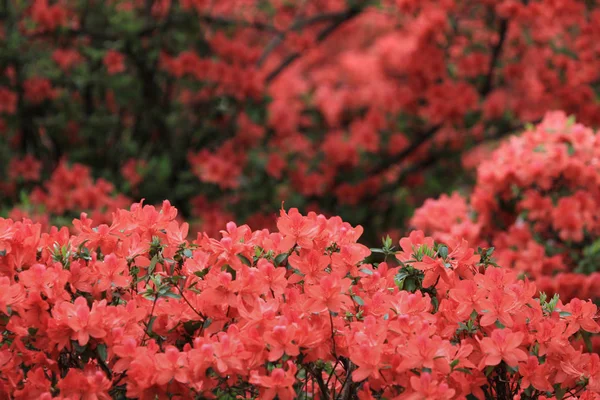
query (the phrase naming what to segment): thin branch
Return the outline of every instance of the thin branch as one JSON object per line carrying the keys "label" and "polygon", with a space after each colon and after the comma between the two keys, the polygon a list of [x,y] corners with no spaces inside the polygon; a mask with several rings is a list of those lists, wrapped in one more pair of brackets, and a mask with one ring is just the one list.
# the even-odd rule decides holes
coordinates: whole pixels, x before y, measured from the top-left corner
{"label": "thin branch", "polygon": [[330,311],[329,315],[330,317],[331,336],[332,342],[332,344],[333,356],[337,358],[336,346],[335,339],[335,335],[333,323],[333,318]]}
{"label": "thin branch", "polygon": [[317,369],[316,371],[312,368],[308,366],[305,366],[306,370],[311,374],[316,381],[318,385],[322,395],[325,400],[329,399],[328,390],[321,374],[323,370]]}
{"label": "thin branch", "polygon": [[182,298],[187,304],[195,314],[196,314],[201,318],[203,323],[206,322],[207,318],[207,317],[197,310],[185,296],[182,289],[177,285],[174,285],[178,290]]}
{"label": "thin branch", "polygon": [[[328,26],[319,32],[316,38],[316,43],[321,43],[336,30],[345,23],[351,20],[360,14],[365,6],[358,6],[349,9],[346,11],[340,14],[338,18]],[[286,57],[274,70],[267,75],[265,82],[268,83],[272,81],[284,71],[288,67],[301,56],[301,52],[294,52]]]}
{"label": "thin branch", "polygon": [[397,164],[403,161],[411,155],[430,139],[439,131],[442,126],[441,124],[430,127],[430,128],[418,135],[417,139],[412,142],[408,147],[399,153],[387,159],[367,173],[371,176],[379,174],[387,170],[391,166],[389,165]]}
{"label": "thin branch", "polygon": [[479,94],[483,97],[490,93],[493,87],[493,82],[494,74],[497,64],[502,53],[503,47],[506,40],[509,24],[508,20],[504,18],[500,20],[499,31],[498,30],[499,40],[492,49],[492,54],[487,74],[484,82],[482,87]]}
{"label": "thin branch", "polygon": [[[12,48],[10,60],[14,69],[15,79],[15,84],[14,88],[17,95],[17,117],[20,123],[21,135],[21,149],[25,152],[36,148],[36,138],[35,127],[33,124],[32,115],[29,115],[29,108],[24,99],[24,80],[22,60],[16,52]],[[6,36],[11,37],[18,31],[18,16],[11,0],[3,0],[3,8],[6,13],[6,21],[5,25],[6,31]]]}
{"label": "thin branch", "polygon": [[286,35],[286,34],[282,32],[273,38],[267,45],[263,51],[263,52],[255,64],[259,67],[263,64],[272,52],[283,42]]}
{"label": "thin branch", "polygon": [[354,364],[348,358],[346,365],[347,372],[346,373],[346,378],[343,385],[340,395],[339,400],[351,400],[353,392],[352,387],[353,387],[352,382],[352,373],[354,369]]}
{"label": "thin branch", "polygon": [[268,43],[257,62],[257,66],[261,66],[273,51],[282,44],[286,36],[291,32],[297,31],[308,26],[332,20],[338,20],[344,18],[345,12],[332,12],[328,13],[322,13],[300,20],[294,22],[286,31],[280,32]]}
{"label": "thin branch", "polygon": [[[414,163],[403,169],[396,180],[383,186],[378,192],[379,195],[395,188],[409,176],[414,173],[435,164],[441,160],[447,158],[448,154],[453,154],[443,150],[431,154],[427,157],[419,161]],[[489,137],[476,140],[473,144],[473,146],[479,145],[486,141],[497,140],[521,130],[525,128],[529,123],[523,123],[511,126],[494,133],[493,137]],[[532,124],[536,124],[540,122],[540,120],[537,120],[530,122]]]}
{"label": "thin branch", "polygon": [[158,294],[155,294],[155,295],[149,318],[144,330],[144,334],[141,343],[143,345],[147,336],[149,337],[150,335],[149,330],[149,326],[152,322],[153,315],[156,305],[158,298]]}

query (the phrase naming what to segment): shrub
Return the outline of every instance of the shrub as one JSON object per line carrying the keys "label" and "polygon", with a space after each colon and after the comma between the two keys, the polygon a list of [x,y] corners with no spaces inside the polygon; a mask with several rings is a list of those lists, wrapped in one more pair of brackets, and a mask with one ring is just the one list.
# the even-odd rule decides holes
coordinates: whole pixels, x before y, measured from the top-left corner
{"label": "shrub", "polygon": [[[563,109],[587,124],[598,124],[599,106],[594,100],[598,89],[597,25],[600,15],[594,1],[370,1],[242,1],[158,0],[148,1],[35,0],[5,2],[0,7],[0,108],[1,156],[18,161],[30,156],[40,163],[40,179],[45,182],[62,161],[90,166],[92,176],[110,181],[119,193],[156,204],[167,195],[186,215],[200,220],[204,229],[211,229],[214,208],[219,215],[232,215],[234,220],[273,225],[272,211],[285,199],[288,205],[344,217],[352,223],[365,225],[370,243],[385,229],[399,226],[421,200],[453,188],[463,175],[458,155],[475,144],[502,136],[527,122],[537,121],[547,109]],[[7,162],[1,171],[6,197],[3,204],[10,209],[29,186],[16,182]],[[207,207],[195,207],[192,199],[200,194]],[[21,170],[23,180],[33,177]]]}
{"label": "shrub", "polygon": [[491,154],[477,169],[477,181],[467,201],[457,193],[426,202],[416,213],[411,223],[442,241],[457,234],[483,246],[495,246],[498,262],[534,278],[539,286],[550,293],[559,293],[564,297],[600,297],[600,276],[596,269],[600,258],[598,237],[600,226],[596,211],[600,203],[598,188],[600,142],[595,131],[577,123],[560,111],[548,114],[540,124],[531,127],[521,135],[512,137]]}
{"label": "shrub", "polygon": [[188,224],[175,222],[177,210],[165,201],[160,209],[135,203],[129,211],[117,210],[110,225],[97,225],[84,215],[73,223],[77,233],[57,228],[41,234],[39,224],[2,220],[0,271],[0,393],[7,398],[95,398],[100,399],[201,398],[442,399],[461,398],[499,399],[598,398],[600,356],[585,352],[575,339],[599,331],[594,303],[573,298],[569,303],[537,294],[535,285],[512,271],[494,266],[489,248],[476,254],[464,240],[441,244],[417,231],[402,239],[398,251],[389,238],[374,252],[357,242],[363,230],[335,218],[311,213],[303,217],[296,209],[281,212],[276,233],[228,223],[218,239],[201,234],[194,240],[187,240]]}

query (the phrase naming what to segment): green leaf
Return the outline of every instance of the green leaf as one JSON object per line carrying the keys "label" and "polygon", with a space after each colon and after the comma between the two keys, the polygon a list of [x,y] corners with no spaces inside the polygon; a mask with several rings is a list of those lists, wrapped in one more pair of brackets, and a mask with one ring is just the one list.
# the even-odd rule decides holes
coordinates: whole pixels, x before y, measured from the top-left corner
{"label": "green leaf", "polygon": [[152,275],[155,269],[158,262],[158,255],[155,255],[151,260],[148,270],[148,275]]}
{"label": "green leaf", "polygon": [[363,299],[359,296],[357,295],[353,295],[352,297],[353,299],[358,305],[363,306],[365,304]]}
{"label": "green leaf", "polygon": [[183,325],[185,330],[189,335],[193,335],[195,331],[199,329],[202,324],[200,321],[186,321]]}
{"label": "green leaf", "polygon": [[80,346],[78,342],[72,340],[73,347],[78,355],[84,353],[87,348],[87,346]]}
{"label": "green leaf", "polygon": [[563,389],[560,384],[555,384],[554,387],[555,391],[554,391],[556,399],[558,400],[562,400],[566,392],[566,389]]}
{"label": "green leaf", "polygon": [[96,352],[99,357],[101,361],[105,362],[107,358],[107,349],[105,344],[98,344],[96,348]]}
{"label": "green leaf", "polygon": [[448,257],[448,253],[449,251],[447,246],[443,245],[441,245],[438,249],[438,255],[444,259],[445,259]]}
{"label": "green leaf", "polygon": [[417,288],[417,283],[416,283],[414,278],[411,277],[411,279],[406,279],[405,278],[403,288],[404,286],[404,290],[411,292],[415,292]]}
{"label": "green leaf", "polygon": [[572,315],[573,314],[567,311],[559,311],[559,316],[562,317],[567,317]]}
{"label": "green leaf", "polygon": [[390,236],[389,235],[385,237],[387,238],[382,238],[382,242],[385,249],[390,249],[392,246],[393,241],[392,240]]}
{"label": "green leaf", "polygon": [[276,266],[280,266],[284,264],[287,260],[288,259],[288,255],[287,253],[284,253],[277,255],[274,260]]}
{"label": "green leaf", "polygon": [[409,276],[411,274],[405,269],[401,269],[395,276],[395,278],[394,278],[397,285]]}
{"label": "green leaf", "polygon": [[590,353],[594,352],[593,351],[593,345],[591,341],[591,334],[585,331],[581,330],[582,337],[584,342],[586,346],[586,350]]}
{"label": "green leaf", "polygon": [[156,316],[152,316],[150,319],[149,324],[148,322],[147,328],[148,334],[151,334],[152,332],[152,328],[155,321],[157,317]]}
{"label": "green leaf", "polygon": [[168,292],[163,294],[162,293],[162,297],[164,297],[176,299],[180,299],[183,297],[180,294],[172,292]]}
{"label": "green leaf", "polygon": [[183,254],[184,256],[188,258],[192,258],[193,254],[191,250],[189,249],[184,249]]}
{"label": "green leaf", "polygon": [[241,262],[247,266],[252,266],[252,264],[248,258],[243,255],[239,254],[237,254],[237,256],[241,261]]}
{"label": "green leaf", "polygon": [[194,275],[200,278],[202,278],[208,274],[209,270],[210,269],[206,268],[200,271],[196,271],[195,270]]}
{"label": "green leaf", "polygon": [[368,275],[373,275],[373,271],[369,269],[365,268],[361,269],[360,272],[362,272]]}
{"label": "green leaf", "polygon": [[143,298],[150,301],[154,301],[156,298],[155,294],[152,292],[148,293],[148,292],[144,293],[142,295]]}

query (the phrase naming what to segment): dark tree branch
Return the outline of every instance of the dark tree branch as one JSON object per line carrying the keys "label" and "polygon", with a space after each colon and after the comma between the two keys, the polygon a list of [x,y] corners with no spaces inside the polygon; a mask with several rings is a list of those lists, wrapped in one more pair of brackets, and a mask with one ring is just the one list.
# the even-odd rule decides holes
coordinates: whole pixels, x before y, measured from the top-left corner
{"label": "dark tree branch", "polygon": [[[423,158],[409,165],[402,170],[394,181],[384,184],[374,193],[370,193],[359,200],[364,203],[376,201],[386,194],[396,189],[409,177],[413,174],[427,169],[443,160],[450,158],[456,154],[442,149],[442,150],[434,152]],[[473,146],[479,145],[487,141],[498,140],[523,129],[528,123],[521,123],[521,124],[510,126],[498,131],[487,137],[474,141]],[[380,173],[385,173],[392,166],[386,163],[385,168],[380,169]],[[339,185],[338,183],[329,190],[333,193]],[[538,124],[541,120],[538,119],[529,123]],[[411,154],[408,150],[405,154]],[[399,158],[400,154],[395,157]]]}
{"label": "dark tree branch", "polygon": [[[390,167],[403,161],[411,155],[438,132],[442,125],[440,124],[431,127],[418,135],[416,139],[405,149],[399,153],[391,157],[387,158],[366,173],[368,177],[371,177],[386,172]],[[330,189],[333,193],[343,182],[336,180]]]}
{"label": "dark tree branch", "polygon": [[322,375],[322,370],[320,369],[314,369],[309,366],[305,366],[306,370],[312,375],[314,380],[316,381],[318,385],[322,395],[325,400],[329,399],[329,394],[328,396],[329,391],[323,380]]}
{"label": "dark tree branch", "polygon": [[[34,150],[36,147],[36,133],[31,114],[29,115],[28,108],[24,100],[24,89],[23,85],[24,81],[22,60],[11,45],[11,55],[10,60],[14,69],[15,79],[15,90],[17,97],[17,116],[20,126],[21,144],[22,151],[26,153],[29,150]],[[18,16],[11,0],[3,0],[3,9],[6,14],[6,23],[5,25],[7,40],[12,40],[14,35],[18,30]]]}
{"label": "dark tree branch", "polygon": [[[316,43],[321,43],[336,30],[345,23],[351,20],[360,14],[364,8],[364,5],[361,6],[353,7],[342,13],[328,26],[319,32],[316,38]],[[274,70],[267,75],[265,82],[268,83],[272,81],[284,71],[288,67],[301,56],[301,52],[294,52],[286,57]]]}
{"label": "dark tree branch", "polygon": [[348,358],[347,361],[344,363],[346,368],[346,378],[344,382],[339,396],[339,400],[348,400],[352,399],[353,394],[354,390],[353,391],[352,373],[354,369],[354,364]]}
{"label": "dark tree branch", "polygon": [[383,162],[368,172],[368,175],[371,176],[379,174],[385,171],[389,168],[391,164],[397,164],[403,161],[411,155],[430,139],[439,131],[442,126],[440,123],[419,134],[417,138],[405,149],[396,155],[387,159]]}
{"label": "dark tree branch", "polygon": [[498,33],[499,37],[498,41],[492,49],[492,54],[490,60],[489,68],[482,87],[479,94],[483,97],[487,96],[491,91],[493,87],[493,83],[494,73],[498,63],[500,57],[502,53],[503,47],[506,40],[509,24],[508,20],[504,18],[500,20],[499,30]]}
{"label": "dark tree branch", "polygon": [[[419,161],[414,163],[402,170],[395,182],[388,184],[379,189],[378,193],[384,193],[394,189],[413,173],[424,170],[424,169],[436,164],[438,162],[445,159],[454,154],[443,150],[431,154],[427,157]],[[493,136],[476,140],[473,144],[474,147],[488,141],[501,139],[525,128],[528,123],[522,123],[517,125],[507,127],[494,133]],[[540,122],[540,120],[531,121],[531,124],[536,124]]]}
{"label": "dark tree branch", "polygon": [[322,13],[294,22],[286,31],[278,33],[266,46],[261,56],[257,62],[257,66],[261,66],[273,51],[282,44],[286,36],[291,32],[297,31],[306,27],[316,24],[333,20],[335,21],[344,18],[345,12],[332,12],[330,13]]}
{"label": "dark tree branch", "polygon": [[274,32],[279,33],[279,30],[272,25],[265,23],[257,21],[251,21],[239,20],[228,18],[224,16],[219,16],[204,14],[206,15],[199,15],[199,19],[207,23],[212,23],[220,25],[231,26],[241,26],[250,27],[259,30]]}

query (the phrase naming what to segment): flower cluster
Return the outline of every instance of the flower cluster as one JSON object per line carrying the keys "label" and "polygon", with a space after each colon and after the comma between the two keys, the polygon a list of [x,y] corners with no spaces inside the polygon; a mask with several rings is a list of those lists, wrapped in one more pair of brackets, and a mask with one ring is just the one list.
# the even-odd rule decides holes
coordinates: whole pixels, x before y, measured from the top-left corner
{"label": "flower cluster", "polygon": [[412,219],[412,225],[431,234],[438,240],[446,240],[450,237],[464,237],[476,244],[495,247],[498,262],[536,279],[539,286],[552,293],[559,293],[565,297],[600,297],[600,275],[597,270],[600,253],[597,237],[600,233],[600,221],[595,213],[600,203],[599,179],[600,173],[600,137],[591,129],[577,123],[562,112],[548,113],[540,124],[528,128],[522,135],[512,136],[478,166],[477,180],[468,201],[457,193],[427,201]]}
{"label": "flower cluster", "polygon": [[537,294],[535,285],[511,270],[492,266],[489,249],[475,253],[464,240],[441,244],[417,230],[401,240],[398,251],[388,238],[382,248],[371,250],[357,242],[363,231],[335,217],[329,218],[313,213],[303,216],[295,209],[281,212],[275,233],[229,222],[218,239],[201,234],[194,240],[187,240],[188,224],[176,222],[177,210],[166,200],[160,208],[136,203],[128,210],[117,209],[110,224],[97,224],[85,215],[74,221],[75,234],[62,227],[40,234],[40,226],[29,221],[0,220],[0,397],[14,399],[225,398],[414,399],[499,399],[600,398],[600,356],[586,352],[577,339],[599,331],[594,303],[573,298],[569,303]]}
{"label": "flower cluster", "polygon": [[11,161],[11,173],[14,177],[12,183],[30,181],[34,183],[28,195],[20,199],[20,203],[9,211],[9,216],[16,220],[26,217],[40,223],[45,232],[54,223],[69,224],[73,217],[83,212],[89,213],[90,217],[97,223],[108,223],[113,212],[132,203],[127,197],[121,194],[115,195],[114,185],[103,179],[93,179],[90,168],[81,164],[69,165],[65,162],[61,162],[53,172],[49,179],[41,183],[39,181],[41,164],[32,157],[26,157],[21,160],[15,159]]}

